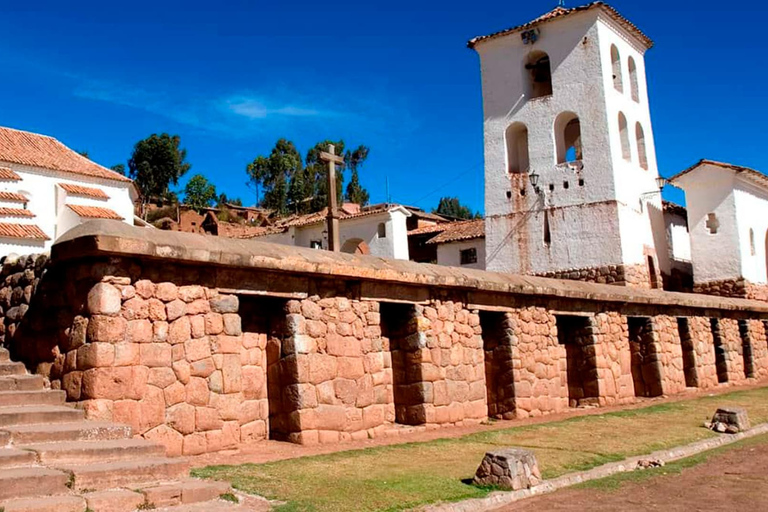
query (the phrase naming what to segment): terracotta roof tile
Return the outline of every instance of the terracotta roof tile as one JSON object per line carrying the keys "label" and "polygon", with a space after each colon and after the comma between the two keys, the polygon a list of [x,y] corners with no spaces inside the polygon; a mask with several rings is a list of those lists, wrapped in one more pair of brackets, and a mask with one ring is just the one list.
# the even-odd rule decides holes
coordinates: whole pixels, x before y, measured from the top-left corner
{"label": "terracotta roof tile", "polygon": [[451,223],[443,226],[447,227],[443,232],[426,242],[428,244],[435,244],[444,243],[481,238],[485,236],[483,219],[477,219],[468,221]]}
{"label": "terracotta roof tile", "polygon": [[35,215],[32,211],[25,209],[20,208],[16,208],[0,207],[0,216],[26,217],[35,217]]}
{"label": "terracotta roof tile", "polygon": [[648,49],[653,46],[653,41],[646,35],[635,25],[622,15],[614,8],[602,1],[597,1],[581,6],[570,8],[558,7],[527,23],[487,35],[473,38],[466,44],[470,48],[474,48],[480,42],[522,31],[552,20],[573,14],[597,8],[601,9],[608,14],[611,18],[628,31],[638,37]]}
{"label": "terracotta roof tile", "polygon": [[79,185],[70,184],[64,183],[59,183],[59,186],[67,192],[73,195],[89,197],[99,199],[109,199],[109,197],[103,190],[96,188],[87,187]]}
{"label": "terracotta roof tile", "polygon": [[416,236],[425,234],[438,233],[444,231],[449,228],[451,223],[440,223],[442,224],[429,225],[418,228],[408,231],[408,236]]}
{"label": "terracotta roof tile", "polygon": [[21,176],[11,169],[7,167],[0,167],[0,180],[14,181],[18,181],[22,180]]}
{"label": "terracotta roof tile", "polygon": [[678,179],[703,166],[707,165],[736,172],[738,174],[743,174],[754,182],[764,187],[768,187],[768,176],[757,170],[742,166],[707,159],[703,159],[690,167],[682,171],[673,177],[669,178],[668,182],[676,186]]}
{"label": "terracotta roof tile", "polygon": [[48,240],[50,239],[37,225],[25,225],[10,223],[0,223],[0,237],[5,238],[33,239],[38,240]]}
{"label": "terracotta roof tile", "polygon": [[47,136],[8,128],[0,127],[0,161],[8,162],[93,177],[125,182],[130,182],[131,180],[92,161],[80,155],[54,138]]}
{"label": "terracotta roof tile", "polygon": [[[297,215],[278,220],[275,224],[280,227],[296,227],[305,226],[326,221],[327,215],[327,207],[322,210],[314,213],[303,215]],[[343,220],[384,213],[398,207],[398,205],[392,204],[379,204],[366,207],[358,213],[348,213],[339,207],[339,219]]]}
{"label": "terracotta roof tile", "polygon": [[67,207],[71,209],[76,214],[81,217],[86,218],[103,219],[124,220],[121,216],[112,210],[107,208],[90,206],[74,205],[67,204]]}
{"label": "terracotta roof tile", "polygon": [[4,191],[0,191],[0,201],[13,202],[25,203],[29,201],[27,197],[21,194],[17,193]]}

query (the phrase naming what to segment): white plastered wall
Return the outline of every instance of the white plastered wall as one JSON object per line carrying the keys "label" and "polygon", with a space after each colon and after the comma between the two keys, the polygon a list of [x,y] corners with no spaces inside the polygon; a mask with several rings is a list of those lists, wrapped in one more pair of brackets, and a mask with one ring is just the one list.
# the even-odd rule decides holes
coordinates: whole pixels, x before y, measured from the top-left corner
{"label": "white plastered wall", "polygon": [[[640,211],[640,193],[653,190],[657,174],[655,154],[647,96],[642,48],[596,9],[540,25],[540,39],[533,45],[523,45],[519,33],[479,43],[476,48],[481,58],[484,116],[487,269],[496,271],[534,273],[609,265],[642,263],[647,249],[655,247],[647,210]],[[538,174],[542,196],[534,194],[526,176],[515,178],[507,173],[506,128],[515,122],[524,123],[528,130],[530,170]],[[562,112],[574,112],[580,119],[584,169],[557,164],[555,145],[555,121]],[[642,170],[637,162],[624,164],[618,132],[618,108],[626,109],[627,119],[642,120],[650,170]],[[521,100],[525,87],[524,61],[532,50],[546,51],[551,61],[553,95],[548,97]],[[638,69],[639,103],[631,99],[629,77],[625,78],[624,97],[613,89],[610,49],[613,43],[623,50],[622,67],[627,68],[627,55],[633,55]],[[549,209],[556,225],[550,220],[551,244],[543,244],[543,208]],[[621,208],[605,204],[616,200],[624,204]],[[660,209],[660,198],[650,198]],[[658,223],[663,231],[663,220],[659,214]]]}
{"label": "white plastered wall", "polygon": [[[768,190],[742,178],[738,175],[735,180],[734,198],[736,211],[738,244],[741,262],[741,272],[743,277],[750,282],[764,284],[768,282],[766,272],[767,268],[766,247],[768,232]],[[752,242],[750,238],[750,230],[752,230],[754,243],[754,255],[752,251]]]}
{"label": "white plastered wall", "polygon": [[[7,239],[0,240],[0,255],[6,255],[11,252],[28,253],[33,249],[39,251],[48,251],[56,239],[69,229],[90,219],[81,219],[63,205],[68,204],[77,204],[109,208],[117,213],[128,223],[133,224],[134,209],[132,183],[94,178],[0,161],[0,166],[9,167],[22,177],[22,181],[0,181],[0,190],[24,194],[28,198],[27,209],[34,213],[36,217],[28,218],[8,217],[0,218],[0,222],[9,222],[19,224],[34,224],[41,228],[50,239],[44,242],[36,242]],[[107,201],[69,195],[59,186],[60,182],[100,189],[110,197]],[[20,203],[1,203],[5,207],[22,208]]]}
{"label": "white plastered wall", "polygon": [[[437,265],[451,266],[484,270],[486,257],[485,252],[485,242],[482,237],[477,239],[438,244],[437,249]],[[473,264],[461,265],[461,251],[473,248],[477,251],[477,262]]]}
{"label": "white plastered wall", "polygon": [[[676,184],[685,190],[691,248],[691,258],[695,283],[705,283],[713,281],[738,279],[741,275],[741,252],[734,191],[734,174],[705,165],[677,179]],[[706,225],[709,213],[714,213],[719,224],[717,233],[712,234]]]}

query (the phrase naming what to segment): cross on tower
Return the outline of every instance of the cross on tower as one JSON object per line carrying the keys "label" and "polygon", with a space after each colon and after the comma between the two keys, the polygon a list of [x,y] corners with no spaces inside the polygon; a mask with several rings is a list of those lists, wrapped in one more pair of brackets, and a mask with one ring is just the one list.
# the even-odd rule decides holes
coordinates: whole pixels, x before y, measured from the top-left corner
{"label": "cross on tower", "polygon": [[715,214],[710,212],[707,217],[706,226],[710,234],[716,234],[718,230],[720,223]]}
{"label": "cross on tower", "polygon": [[336,164],[343,165],[344,161],[342,157],[335,154],[335,146],[329,143],[328,152],[321,152],[319,156],[320,160],[328,163],[328,203],[327,226],[328,232],[329,250],[335,252],[340,252],[339,227],[339,219],[337,209],[336,184]]}

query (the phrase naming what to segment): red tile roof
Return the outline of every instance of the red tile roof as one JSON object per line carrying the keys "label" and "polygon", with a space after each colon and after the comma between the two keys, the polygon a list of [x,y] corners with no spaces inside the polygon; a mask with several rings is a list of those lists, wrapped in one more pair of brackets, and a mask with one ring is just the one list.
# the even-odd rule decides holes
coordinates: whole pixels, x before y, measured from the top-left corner
{"label": "red tile roof", "polygon": [[13,202],[25,203],[29,201],[27,197],[21,194],[17,193],[4,191],[0,191],[0,201]]}
{"label": "red tile roof", "polygon": [[427,234],[431,234],[438,233],[444,231],[450,227],[450,223],[443,223],[437,224],[424,226],[408,231],[408,236],[415,236]]}
{"label": "red tile roof", "polygon": [[640,39],[645,46],[649,49],[653,46],[653,41],[646,35],[635,25],[623,16],[611,6],[601,1],[597,1],[581,6],[570,8],[558,7],[527,23],[487,35],[473,38],[467,44],[468,47],[474,49],[478,43],[491,39],[504,36],[525,30],[550,21],[566,16],[596,8],[600,9],[625,29]]}
{"label": "red tile roof", "polygon": [[20,181],[22,178],[15,172],[11,169],[7,167],[0,167],[0,180],[15,181]]}
{"label": "red tile roof", "polygon": [[23,239],[46,240],[50,239],[37,225],[25,225],[10,223],[0,223],[0,238],[14,238]]}
{"label": "red tile roof", "polygon": [[59,183],[59,186],[67,192],[73,195],[89,197],[99,199],[109,199],[109,197],[102,189],[88,187],[77,185],[63,183]]}
{"label": "red tile roof", "polygon": [[673,177],[669,178],[668,182],[676,186],[678,179],[698,169],[703,166],[707,165],[727,170],[733,171],[738,174],[742,174],[756,183],[764,187],[768,187],[768,176],[757,170],[750,168],[733,164],[705,159],[703,159],[690,167],[682,171]]}
{"label": "red tile roof", "polygon": [[125,182],[130,182],[129,179],[94,162],[80,155],[54,138],[47,136],[8,128],[0,127],[0,161],[8,162],[75,174],[79,175]]}
{"label": "red tile roof", "polygon": [[428,244],[435,244],[453,242],[481,238],[485,236],[483,219],[477,219],[462,222],[458,222],[442,225],[447,228],[441,233],[426,242]]}
{"label": "red tile roof", "polygon": [[28,217],[35,217],[35,215],[32,211],[25,209],[20,208],[16,208],[0,207],[0,216]]}
{"label": "red tile roof", "polygon": [[107,208],[90,206],[72,205],[67,204],[68,209],[69,208],[80,217],[89,218],[124,220],[122,217],[112,210]]}
{"label": "red tile roof", "polygon": [[[278,220],[275,224],[280,227],[296,227],[305,226],[318,223],[325,222],[327,217],[327,208],[323,208],[321,211],[304,215],[296,215]],[[339,219],[344,220],[389,212],[400,205],[384,203],[365,207],[359,213],[349,213],[345,210],[339,207]]]}

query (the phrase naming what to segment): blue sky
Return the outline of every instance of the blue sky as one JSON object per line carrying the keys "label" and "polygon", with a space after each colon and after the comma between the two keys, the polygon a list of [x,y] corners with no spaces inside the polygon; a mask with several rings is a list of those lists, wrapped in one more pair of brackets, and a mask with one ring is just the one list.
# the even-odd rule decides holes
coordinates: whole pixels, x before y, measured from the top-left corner
{"label": "blue sky", "polygon": [[[457,196],[474,209],[483,209],[482,113],[478,57],[464,46],[469,38],[525,22],[556,6],[554,0],[463,2],[450,1],[320,2],[204,1],[63,2],[43,0],[4,9],[0,22],[0,124],[51,135],[106,166],[126,162],[136,141],[156,132],[179,133],[193,167],[189,174],[204,173],[219,189],[250,204],[257,198],[246,186],[245,166],[257,155],[267,153],[281,136],[295,141],[302,152],[319,140],[341,138],[349,145],[367,144],[372,151],[360,177],[373,202],[384,201],[387,177],[392,200],[431,209],[442,195]],[[764,24],[768,9],[764,2],[686,2],[617,0],[611,3],[657,42],[646,58],[655,140],[661,174],[669,176],[706,156],[767,171],[768,63]]]}

